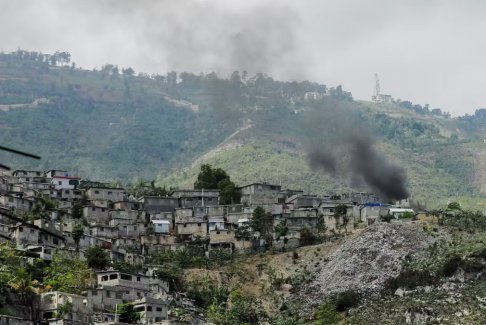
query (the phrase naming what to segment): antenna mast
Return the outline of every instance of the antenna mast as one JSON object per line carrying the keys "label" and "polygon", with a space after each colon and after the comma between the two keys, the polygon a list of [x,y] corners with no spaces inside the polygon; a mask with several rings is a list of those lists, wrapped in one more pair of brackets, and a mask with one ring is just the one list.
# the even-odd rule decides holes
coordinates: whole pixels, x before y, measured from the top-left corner
{"label": "antenna mast", "polygon": [[377,101],[379,99],[380,91],[380,85],[379,78],[377,73],[375,73],[375,97]]}

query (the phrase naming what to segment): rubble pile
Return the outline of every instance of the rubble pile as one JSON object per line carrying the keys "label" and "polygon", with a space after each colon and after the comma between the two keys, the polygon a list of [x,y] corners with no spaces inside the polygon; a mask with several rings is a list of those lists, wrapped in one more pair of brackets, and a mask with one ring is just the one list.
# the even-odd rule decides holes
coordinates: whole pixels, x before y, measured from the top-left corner
{"label": "rubble pile", "polygon": [[426,234],[417,223],[376,223],[365,230],[360,236],[345,242],[342,247],[335,252],[324,262],[312,281],[301,290],[300,297],[309,306],[316,306],[328,297],[332,296],[337,293],[352,290],[357,293],[371,295],[375,294],[383,290],[387,280],[396,276],[400,273],[404,261],[407,257],[412,258],[419,255],[433,242],[434,238]]}

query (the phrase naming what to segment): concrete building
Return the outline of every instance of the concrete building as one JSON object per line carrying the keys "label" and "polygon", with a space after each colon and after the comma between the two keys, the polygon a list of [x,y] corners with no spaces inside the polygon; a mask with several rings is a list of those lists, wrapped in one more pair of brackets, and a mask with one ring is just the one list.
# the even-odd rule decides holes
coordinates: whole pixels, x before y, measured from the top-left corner
{"label": "concrete building", "polygon": [[206,206],[219,205],[219,198],[220,190],[210,189],[203,189],[201,190],[178,190],[173,192],[172,197],[179,199],[179,207],[195,207]]}
{"label": "concrete building", "polygon": [[47,320],[48,324],[91,324],[92,321],[91,317],[93,313],[92,305],[87,297],[58,291],[40,293],[40,304],[39,309],[42,320]]}
{"label": "concrete building", "polygon": [[107,188],[93,187],[87,189],[85,193],[88,200],[101,200],[113,202],[118,202],[126,200],[126,193],[125,189],[119,188]]}
{"label": "concrete building", "polygon": [[275,185],[264,183],[254,183],[252,184],[246,185],[239,188],[241,192],[241,203],[245,204],[249,206],[261,206],[271,204],[278,203],[279,196],[281,189],[281,185]]}

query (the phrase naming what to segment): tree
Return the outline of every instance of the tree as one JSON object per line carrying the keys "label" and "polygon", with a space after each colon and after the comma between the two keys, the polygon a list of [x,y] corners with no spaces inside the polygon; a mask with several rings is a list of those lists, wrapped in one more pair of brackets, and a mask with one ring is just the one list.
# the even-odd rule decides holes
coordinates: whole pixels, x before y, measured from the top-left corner
{"label": "tree", "polygon": [[336,218],[336,222],[338,222],[339,219],[342,219],[342,225],[340,226],[344,227],[345,231],[346,234],[347,232],[347,225],[349,221],[349,219],[347,215],[347,209],[346,205],[342,204],[338,204],[340,205],[336,206],[334,216]]}
{"label": "tree", "polygon": [[36,197],[34,205],[31,212],[34,218],[38,218],[46,220],[50,220],[50,213],[56,206],[55,202],[50,199],[47,197],[40,195]]}
{"label": "tree", "polygon": [[136,73],[135,72],[131,67],[127,68],[122,69],[122,71],[123,75],[128,76],[132,76]]}
{"label": "tree", "polygon": [[202,164],[201,168],[196,181],[194,184],[195,189],[220,189],[220,204],[232,204],[240,202],[241,195],[236,186],[231,180],[229,175],[223,169],[219,168],[212,168],[212,166],[208,164]]}
{"label": "tree", "polygon": [[76,245],[76,249],[79,250],[79,243],[84,234],[84,226],[79,224],[76,224],[73,228],[72,233],[73,239]]}
{"label": "tree", "polygon": [[135,311],[134,305],[129,303],[125,304],[118,305],[119,321],[123,323],[127,323],[132,324],[137,323],[140,319],[141,321],[141,314]]}
{"label": "tree", "polygon": [[35,290],[34,287],[37,283],[37,281],[32,279],[30,273],[25,268],[21,268],[16,272],[15,276],[9,283],[10,287],[19,294],[20,300],[23,304],[27,304],[31,300]]}
{"label": "tree", "polygon": [[457,202],[452,202],[448,204],[447,209],[452,210],[456,210],[460,211],[462,210],[461,205]]}
{"label": "tree", "polygon": [[300,231],[300,244],[304,246],[307,245],[311,245],[318,241],[318,238],[311,229],[310,229],[306,227]]}
{"label": "tree", "polygon": [[217,325],[250,324],[260,324],[266,316],[261,301],[254,296],[242,293],[240,290],[233,290],[229,296],[230,303],[215,299],[212,304],[208,308],[208,317],[211,321],[213,323]]}
{"label": "tree", "polygon": [[227,174],[223,169],[219,168],[214,168],[214,170],[210,164],[202,164],[196,181],[194,184],[195,189],[218,189],[218,183],[221,181],[230,178]]}
{"label": "tree", "polygon": [[86,203],[87,199],[84,195],[82,199],[82,200],[75,203],[74,204],[71,211],[71,217],[74,219],[81,219],[83,216],[83,205]]}
{"label": "tree", "polygon": [[168,196],[175,190],[171,187],[169,188],[157,186],[156,187],[155,180],[149,181],[139,180],[134,184],[129,186],[128,191],[129,194],[134,196],[138,198],[144,196]]}
{"label": "tree", "polygon": [[231,182],[229,176],[228,178],[223,180],[219,182],[217,186],[220,191],[220,204],[232,204],[239,203],[241,198],[241,194],[234,183],[232,181]]}
{"label": "tree", "polygon": [[82,216],[82,206],[80,204],[76,203],[73,206],[72,210],[71,215],[73,219],[80,219]]}
{"label": "tree", "polygon": [[97,246],[89,248],[86,252],[85,256],[86,254],[87,262],[88,266],[94,269],[102,270],[107,268],[110,264],[110,260],[109,256],[105,250],[101,247]]}
{"label": "tree", "polygon": [[277,241],[280,240],[281,237],[283,237],[287,236],[289,228],[288,230],[288,228],[286,219],[284,219],[276,226],[274,230],[276,235],[276,239]]}
{"label": "tree", "polygon": [[285,237],[288,233],[288,228],[286,219],[283,219],[275,228],[276,238],[278,241],[281,237]]}
{"label": "tree", "polygon": [[170,291],[181,291],[182,287],[182,276],[183,272],[181,267],[180,267],[175,263],[165,263],[154,273],[158,278],[168,282]]}
{"label": "tree", "polygon": [[44,284],[50,287],[54,290],[57,290],[69,293],[79,294],[86,288],[91,276],[91,271],[86,262],[76,258],[71,258],[65,254],[55,254],[51,263],[45,270]]}
{"label": "tree", "polygon": [[251,237],[252,235],[252,231],[250,223],[246,222],[245,223],[238,227],[235,231],[235,236],[238,238],[242,238],[247,239]]}
{"label": "tree", "polygon": [[261,207],[256,207],[253,213],[253,218],[252,216],[251,225],[252,229],[259,232],[261,237],[264,238],[268,245],[272,243],[273,219],[272,215],[268,213]]}
{"label": "tree", "polygon": [[73,305],[71,301],[66,301],[65,303],[59,306],[57,314],[57,318],[62,318],[66,315],[72,312],[73,308]]}
{"label": "tree", "polygon": [[12,244],[8,243],[0,243],[0,294],[4,295],[8,287],[8,284],[11,279],[14,278],[22,264],[23,258],[20,252],[18,252]]}
{"label": "tree", "polygon": [[429,214],[436,218],[439,225],[442,225],[444,222],[444,211],[440,209],[437,209],[429,211]]}

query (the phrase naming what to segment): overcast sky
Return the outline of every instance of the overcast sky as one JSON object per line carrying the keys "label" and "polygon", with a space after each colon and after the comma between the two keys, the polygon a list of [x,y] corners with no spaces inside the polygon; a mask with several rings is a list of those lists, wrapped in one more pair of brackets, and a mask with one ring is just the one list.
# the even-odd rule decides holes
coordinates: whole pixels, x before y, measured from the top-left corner
{"label": "overcast sky", "polygon": [[215,71],[222,75],[238,70],[267,73],[279,79],[307,79],[324,83],[331,87],[341,84],[358,99],[369,99],[374,91],[374,72],[380,75],[382,92],[421,104],[429,103],[431,107],[440,107],[454,115],[472,113],[478,108],[486,106],[486,1],[382,0],[371,1],[353,0],[163,0],[0,0],[0,50],[6,52],[19,48],[44,52],[69,51],[77,64],[85,68],[100,67],[107,62],[149,73],[164,73],[170,70],[198,72]]}

